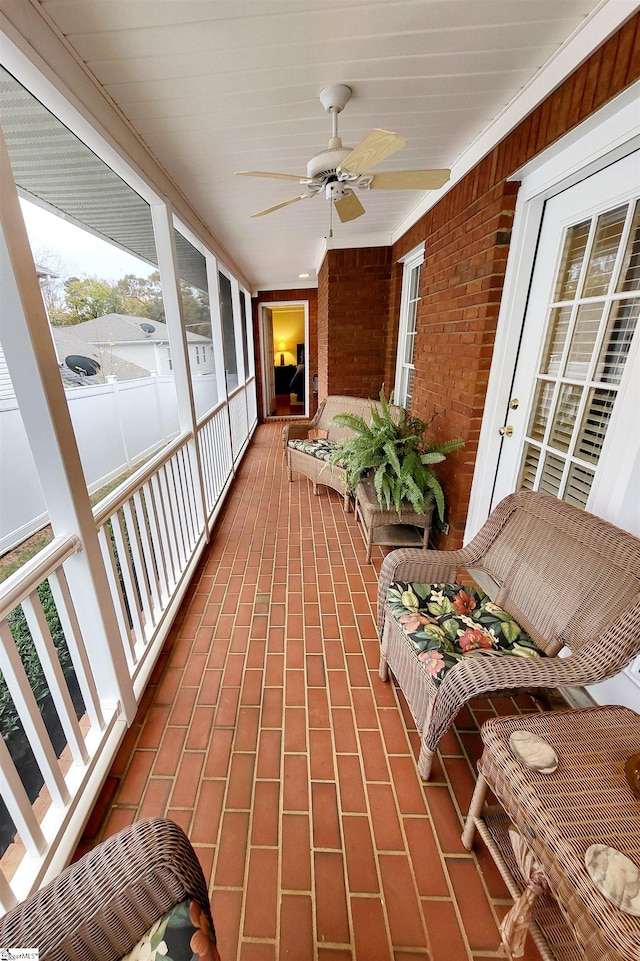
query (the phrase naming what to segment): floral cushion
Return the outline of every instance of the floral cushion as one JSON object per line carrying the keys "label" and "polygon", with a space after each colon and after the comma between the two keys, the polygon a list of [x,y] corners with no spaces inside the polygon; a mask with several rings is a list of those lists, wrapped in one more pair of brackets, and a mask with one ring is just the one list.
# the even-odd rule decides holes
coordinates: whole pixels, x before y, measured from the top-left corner
{"label": "floral cushion", "polygon": [[545,655],[510,615],[496,605],[480,589],[452,584],[428,585],[395,581],[389,588],[387,598],[392,613],[414,646],[425,669],[438,686],[448,671],[463,659],[505,655],[524,657],[540,657]]}
{"label": "floral cushion", "polygon": [[221,961],[207,916],[197,902],[186,900],[175,906],[158,920],[131,951],[121,961],[190,961]]}
{"label": "floral cushion", "polygon": [[308,439],[291,439],[287,441],[290,448],[296,449],[316,458],[327,462],[336,449],[336,444],[325,438]]}

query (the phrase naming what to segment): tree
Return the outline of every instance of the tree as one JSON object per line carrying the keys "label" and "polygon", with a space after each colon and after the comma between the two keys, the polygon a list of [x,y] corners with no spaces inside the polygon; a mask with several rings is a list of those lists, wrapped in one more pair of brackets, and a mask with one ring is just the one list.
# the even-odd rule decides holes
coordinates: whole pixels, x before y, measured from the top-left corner
{"label": "tree", "polygon": [[[113,313],[146,318],[162,323],[166,322],[159,271],[155,271],[147,277],[137,277],[132,274],[127,274],[114,283],[94,276],[80,278],[73,276],[66,279],[54,298],[50,295],[47,305],[51,323],[58,326],[77,324],[90,319]],[[211,337],[211,328],[208,295],[182,281],[180,283],[185,327],[189,330],[207,337]]]}
{"label": "tree", "polygon": [[120,308],[118,312],[132,316],[142,316],[164,322],[164,309],[159,272],[155,271],[148,277],[142,278],[129,274],[117,281],[114,288],[120,303]]}
{"label": "tree", "polygon": [[51,321],[59,324],[74,325],[105,314],[122,312],[120,301],[116,290],[113,285],[96,277],[88,277],[84,278],[70,277],[64,282],[64,288],[66,309],[61,317]]}

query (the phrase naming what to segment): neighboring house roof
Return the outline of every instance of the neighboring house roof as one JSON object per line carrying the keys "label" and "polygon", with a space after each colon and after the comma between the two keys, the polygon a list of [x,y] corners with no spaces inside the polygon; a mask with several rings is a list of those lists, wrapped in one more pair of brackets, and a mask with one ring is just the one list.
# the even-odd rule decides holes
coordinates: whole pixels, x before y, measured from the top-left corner
{"label": "neighboring house roof", "polygon": [[[159,343],[168,343],[169,338],[167,324],[143,317],[111,313],[74,325],[73,329],[89,342],[94,344],[143,342],[148,341]],[[187,341],[191,343],[212,344],[212,339],[187,330]]]}
{"label": "neighboring house roof", "polygon": [[[150,377],[150,371],[104,350],[100,350],[93,344],[88,342],[77,333],[79,325],[72,327],[51,327],[56,350],[61,366],[61,376],[64,384],[69,386],[90,383],[101,383],[109,376],[113,376],[120,380],[126,380]],[[70,369],[65,363],[65,358],[71,355],[84,356],[98,362],[101,368],[97,374],[88,378]]]}

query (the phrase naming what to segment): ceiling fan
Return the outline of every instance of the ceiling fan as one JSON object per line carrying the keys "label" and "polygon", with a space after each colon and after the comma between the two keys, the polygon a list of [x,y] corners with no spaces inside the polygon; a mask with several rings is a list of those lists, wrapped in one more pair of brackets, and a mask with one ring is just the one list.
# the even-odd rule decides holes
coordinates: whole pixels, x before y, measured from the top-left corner
{"label": "ceiling fan", "polygon": [[341,221],[346,223],[363,215],[366,211],[353,189],[410,189],[427,190],[440,188],[450,177],[450,169],[394,171],[375,174],[370,172],[373,167],[406,145],[406,141],[394,132],[375,128],[353,149],[344,147],[338,133],[338,115],[350,100],[352,93],[351,88],[343,84],[336,84],[324,88],[319,95],[321,103],[332,118],[332,133],[327,149],[317,154],[308,162],[306,176],[284,173],[261,171],[238,171],[237,175],[296,181],[306,188],[306,192],[257,212],[251,217],[260,217],[297,202],[324,192],[326,198],[332,202]]}

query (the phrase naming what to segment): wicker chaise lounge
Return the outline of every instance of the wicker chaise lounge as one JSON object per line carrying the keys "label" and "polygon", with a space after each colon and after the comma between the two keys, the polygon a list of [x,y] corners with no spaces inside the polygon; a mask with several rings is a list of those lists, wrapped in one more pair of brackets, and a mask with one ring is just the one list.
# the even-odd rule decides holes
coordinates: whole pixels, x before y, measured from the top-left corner
{"label": "wicker chaise lounge", "polygon": [[[294,470],[312,480],[314,494],[318,493],[317,486],[321,484],[336,490],[343,496],[345,510],[350,511],[349,493],[345,486],[345,472],[341,467],[328,464],[327,460],[337,444],[353,436],[353,432],[348,428],[334,424],[333,419],[337,414],[350,413],[358,415],[369,423],[372,408],[380,410],[380,401],[343,395],[330,395],[322,401],[313,419],[296,421],[283,427],[283,442],[288,471],[288,478],[291,482]],[[396,414],[400,409],[391,405],[390,410]]]}
{"label": "wicker chaise lounge", "polygon": [[[391,552],[382,564],[377,605],[381,643],[380,676],[386,681],[390,667],[407,700],[422,739],[418,770],[428,780],[436,747],[463,704],[474,697],[503,690],[580,686],[595,683],[620,672],[640,650],[640,540],[600,519],[540,492],[521,491],[504,498],[466,548],[449,552],[402,549]],[[493,583],[492,602],[487,605],[485,623],[509,623],[508,637],[517,641],[500,656],[479,615],[479,601],[454,588],[434,594],[415,585],[453,585],[461,569]],[[455,647],[448,607],[461,611],[458,635],[467,635],[468,648]],[[570,651],[567,657],[555,656],[565,647]],[[441,634],[444,640],[438,649],[437,639]]]}
{"label": "wicker chaise lounge", "polygon": [[8,912],[0,921],[0,948],[39,948],[39,961],[115,961],[130,952],[147,931],[170,909],[187,900],[196,902],[213,931],[206,881],[194,850],[183,831],[173,822],[162,819],[148,819],[136,823],[103,842],[42,889]]}

